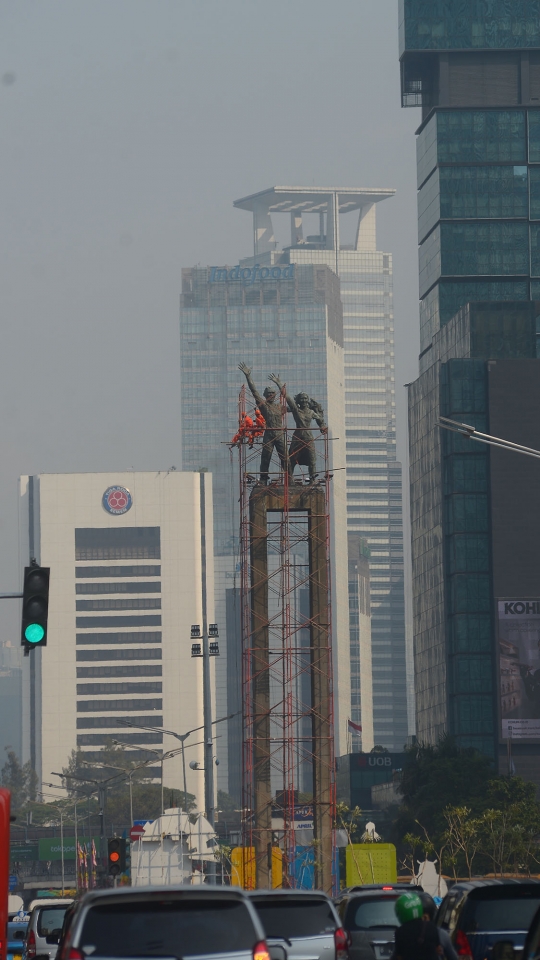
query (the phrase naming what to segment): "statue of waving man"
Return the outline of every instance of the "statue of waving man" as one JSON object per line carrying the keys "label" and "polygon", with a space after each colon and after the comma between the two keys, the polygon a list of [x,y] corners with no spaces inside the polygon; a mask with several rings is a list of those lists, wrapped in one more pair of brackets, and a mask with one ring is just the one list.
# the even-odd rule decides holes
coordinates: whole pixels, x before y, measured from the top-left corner
{"label": "statue of waving man", "polygon": [[276,403],[277,391],[269,387],[265,388],[262,397],[258,392],[251,377],[251,369],[243,362],[239,364],[239,369],[244,373],[249,388],[264,418],[266,426],[263,436],[263,442],[260,466],[260,481],[264,484],[268,484],[270,464],[274,447],[278,454],[283,470],[287,470],[287,451],[280,405]]}
{"label": "statue of waving man", "polygon": [[[296,424],[289,451],[289,473],[292,478],[296,465],[303,465],[308,467],[310,480],[316,477],[316,453],[313,435],[310,428],[312,420],[316,422],[321,432],[325,433],[327,429],[324,419],[324,413],[322,407],[302,391],[293,398],[287,393],[286,397],[288,408],[292,414]],[[268,377],[281,391],[283,387],[277,375],[272,374]]]}

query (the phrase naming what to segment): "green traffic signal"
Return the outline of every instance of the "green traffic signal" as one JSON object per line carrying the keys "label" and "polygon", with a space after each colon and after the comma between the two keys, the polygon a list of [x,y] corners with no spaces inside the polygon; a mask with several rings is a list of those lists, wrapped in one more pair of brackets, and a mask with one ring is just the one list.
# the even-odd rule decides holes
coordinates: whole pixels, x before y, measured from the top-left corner
{"label": "green traffic signal", "polygon": [[31,623],[25,628],[24,635],[26,639],[29,643],[39,643],[43,638],[45,634],[45,630],[40,624],[36,623]]}
{"label": "green traffic signal", "polygon": [[47,630],[50,568],[39,566],[33,559],[31,565],[25,568],[22,601],[21,641],[25,648],[25,655],[31,649],[47,644]]}

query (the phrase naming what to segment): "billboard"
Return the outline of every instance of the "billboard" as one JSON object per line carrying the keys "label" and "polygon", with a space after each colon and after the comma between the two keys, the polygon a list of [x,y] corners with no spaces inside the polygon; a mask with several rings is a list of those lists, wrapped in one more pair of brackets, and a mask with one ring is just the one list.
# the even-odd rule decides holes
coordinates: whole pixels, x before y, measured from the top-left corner
{"label": "billboard", "polygon": [[502,737],[515,739],[540,738],[540,599],[498,600],[498,628],[500,695],[500,710],[502,725]]}

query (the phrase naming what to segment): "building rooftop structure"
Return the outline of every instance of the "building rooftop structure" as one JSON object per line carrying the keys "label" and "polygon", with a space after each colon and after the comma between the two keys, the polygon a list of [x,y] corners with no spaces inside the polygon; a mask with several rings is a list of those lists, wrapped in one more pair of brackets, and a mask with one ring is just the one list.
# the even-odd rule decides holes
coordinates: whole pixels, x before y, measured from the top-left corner
{"label": "building rooftop structure", "polygon": [[[271,213],[291,213],[291,247],[305,247],[309,249],[344,250],[362,250],[362,222],[375,203],[392,197],[396,190],[389,188],[350,188],[328,187],[275,186],[235,201],[233,206],[252,212],[254,221],[254,256],[274,250],[279,247],[273,231]],[[359,211],[359,220],[354,244],[343,245],[340,241],[339,215]],[[304,237],[302,217],[308,214],[320,214],[319,234]],[[326,228],[324,219],[326,215]]]}

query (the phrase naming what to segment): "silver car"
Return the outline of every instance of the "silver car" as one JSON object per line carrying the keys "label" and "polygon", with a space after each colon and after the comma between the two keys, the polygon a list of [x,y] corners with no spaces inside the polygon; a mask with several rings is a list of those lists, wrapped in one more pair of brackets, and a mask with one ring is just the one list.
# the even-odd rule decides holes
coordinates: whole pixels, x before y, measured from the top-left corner
{"label": "silver car", "polygon": [[32,901],[30,908],[30,917],[27,928],[23,951],[23,960],[54,960],[56,953],[66,911],[72,902],[72,898],[44,899]]}
{"label": "silver car", "polygon": [[253,891],[249,896],[257,911],[262,922],[272,960],[348,960],[347,937],[341,926],[339,917],[332,901],[322,891],[283,890]]}
{"label": "silver car", "polygon": [[154,886],[95,891],[86,894],[67,919],[58,951],[58,960],[81,960],[103,958],[153,958],[183,960],[210,958],[214,960],[270,960],[261,923],[254,908],[243,891],[224,887]]}

